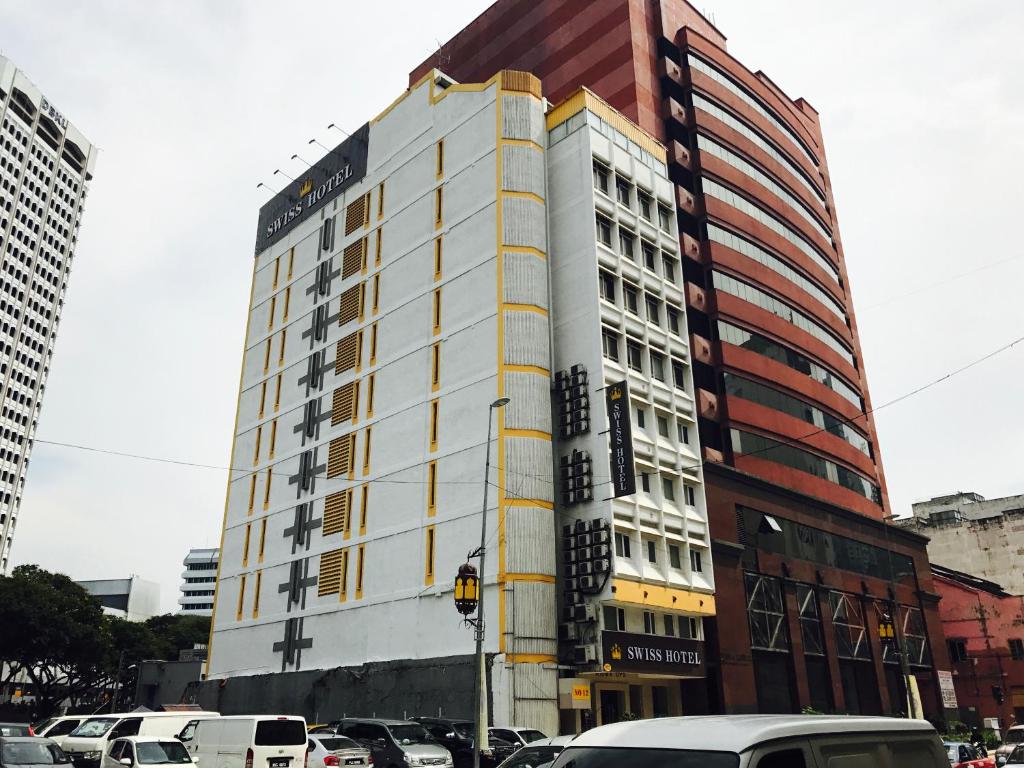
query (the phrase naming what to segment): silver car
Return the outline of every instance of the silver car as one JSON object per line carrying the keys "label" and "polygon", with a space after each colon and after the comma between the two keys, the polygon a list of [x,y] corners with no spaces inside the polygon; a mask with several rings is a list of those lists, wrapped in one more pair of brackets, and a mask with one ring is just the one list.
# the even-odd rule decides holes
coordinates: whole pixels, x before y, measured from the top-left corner
{"label": "silver car", "polygon": [[363,747],[351,739],[343,736],[323,734],[317,734],[309,736],[307,768],[320,768],[324,766],[328,768],[334,768],[348,766],[366,767],[372,765],[373,761],[370,750]]}

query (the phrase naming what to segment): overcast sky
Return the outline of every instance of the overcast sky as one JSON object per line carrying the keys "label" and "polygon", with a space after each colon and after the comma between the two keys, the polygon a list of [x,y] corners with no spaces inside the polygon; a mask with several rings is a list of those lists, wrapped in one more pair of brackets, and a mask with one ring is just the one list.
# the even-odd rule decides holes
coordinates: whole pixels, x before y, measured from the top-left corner
{"label": "overcast sky", "polygon": [[[267,197],[254,188],[279,168],[293,176],[303,167],[291,154],[312,160],[311,137],[331,146],[342,137],[324,128],[331,122],[354,129],[392,101],[406,87],[408,71],[490,4],[488,0],[353,2],[23,1],[0,0],[0,48],[101,151],[89,196],[12,553],[14,563],[34,562],[81,579],[137,575],[160,582],[164,609],[175,608],[182,559],[190,547],[218,545],[226,485],[225,471],[160,464],[47,445],[48,440],[221,466],[229,462],[257,211]],[[1024,248],[1018,234],[1024,149],[1024,3],[941,1],[863,2],[708,0],[699,3],[729,38],[729,51],[752,69],[762,69],[793,97],[805,97],[820,111],[872,397],[877,407],[1023,335]],[[1023,492],[1024,343],[965,373],[876,414],[880,445],[894,512],[906,513],[915,500],[958,490],[973,490],[990,497]]]}

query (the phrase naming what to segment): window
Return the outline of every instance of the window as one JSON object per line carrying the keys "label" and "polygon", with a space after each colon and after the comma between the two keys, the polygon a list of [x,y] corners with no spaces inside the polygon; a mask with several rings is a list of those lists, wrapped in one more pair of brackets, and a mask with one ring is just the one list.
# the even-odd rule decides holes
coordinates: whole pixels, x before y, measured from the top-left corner
{"label": "window", "polygon": [[441,288],[436,288],[433,293],[432,317],[433,325],[433,330],[434,336],[441,332]]}
{"label": "window", "polygon": [[696,573],[702,572],[702,556],[700,551],[690,547],[690,560],[691,570]]}
{"label": "window", "polygon": [[645,298],[647,317],[648,322],[656,325],[660,325],[660,302],[657,298],[650,295],[646,295]]}
{"label": "window", "polygon": [[665,476],[662,480],[662,486],[663,496],[665,500],[671,501],[675,501],[674,484],[674,480]]}
{"label": "window", "polygon": [[375,265],[380,266],[382,262],[382,235],[383,229],[382,227],[378,227],[375,234],[376,248]]}
{"label": "window", "polygon": [[672,258],[666,255],[663,255],[663,261],[664,279],[669,282],[675,283],[676,279],[676,266],[677,262]]}
{"label": "window", "polygon": [[617,334],[606,328],[602,328],[602,344],[604,356],[614,361],[619,362],[619,338]]}
{"label": "window", "polygon": [[244,573],[240,578],[238,598],[236,612],[236,620],[241,620],[243,615],[243,610],[246,586],[246,581],[247,577]]}
{"label": "window", "polygon": [[430,450],[436,450],[438,441],[439,400],[434,399],[430,404]]}
{"label": "window", "polygon": [[638,305],[639,305],[637,288],[625,282],[623,284],[623,294],[625,307],[630,312],[638,315],[639,313]]}
{"label": "window", "polygon": [[670,614],[665,614],[663,617],[665,635],[671,637],[676,635],[674,616]]}
{"label": "window", "polygon": [[950,639],[947,641],[949,653],[951,661],[955,663],[965,661],[969,658],[966,647],[966,640],[962,639]]}
{"label": "window", "polygon": [[615,302],[615,291],[616,279],[615,275],[601,270],[599,273],[599,289],[601,297],[611,302]]}
{"label": "window", "polygon": [[276,307],[276,296],[271,297],[268,314],[268,319],[267,330],[272,330],[274,323],[274,319]]}
{"label": "window", "polygon": [[651,373],[654,379],[665,382],[664,356],[651,350],[650,354],[651,368]]}
{"label": "window", "polygon": [[436,175],[438,179],[444,175],[444,140],[442,139],[436,143]]}
{"label": "window", "polygon": [[263,518],[261,521],[258,550],[258,562],[262,563],[264,559],[267,524],[267,519]]}
{"label": "window", "polygon": [[632,341],[627,341],[627,364],[630,369],[642,372],[643,368],[642,363],[642,349],[639,344]]}
{"label": "window", "polygon": [[603,607],[604,629],[611,631],[626,631],[625,614],[624,609],[607,605]]}
{"label": "window", "polygon": [[838,658],[861,659],[871,659],[871,654],[866,634],[862,607],[858,596],[832,590],[829,594],[829,601],[833,618],[833,626],[836,638],[837,654]]}
{"label": "window", "polygon": [[596,218],[596,235],[599,242],[609,247],[611,246],[611,222],[603,216],[598,215]]}
{"label": "window", "polygon": [[615,552],[616,556],[624,558],[631,558],[630,543],[630,538],[628,534],[616,532],[614,535],[615,545]]}
{"label": "window", "polygon": [[648,611],[643,611],[644,623],[644,632],[647,634],[656,634],[655,613]]}
{"label": "window", "polygon": [[435,526],[432,525],[427,527],[426,532],[425,576],[425,584],[429,586],[434,583],[435,551]]}
{"label": "window", "polygon": [[671,234],[671,226],[670,221],[671,213],[668,207],[660,204],[658,206],[659,225],[662,230]]}
{"label": "window", "polygon": [[596,188],[605,194],[609,194],[609,188],[610,172],[608,168],[595,160],[593,164],[594,184]]}
{"label": "window", "polygon": [[442,237],[437,237],[434,241],[434,277],[435,281],[441,278],[442,272]]}
{"label": "window", "polygon": [[375,383],[375,374],[371,373],[367,380],[366,414],[367,418],[371,417],[373,414],[374,401]]}
{"label": "window", "polygon": [[668,418],[660,415],[656,417],[657,423],[658,434],[663,437],[668,438],[669,436]]}
{"label": "window", "polygon": [[789,641],[785,619],[781,582],[779,579],[746,572],[745,577],[748,616],[751,638],[751,647],[755,649],[775,651],[789,651]]}
{"label": "window", "polygon": [[640,428],[645,428],[645,409],[638,407],[636,413],[637,411],[637,426]]}
{"label": "window", "polygon": [[[795,749],[787,749],[770,753],[761,757],[756,764],[756,768],[806,768],[807,764],[802,749],[797,748]],[[872,759],[870,764],[874,764],[874,759]]]}
{"label": "window", "polygon": [[358,550],[356,580],[355,595],[356,599],[362,598],[363,592],[364,563],[365,557],[365,544],[360,544]]}
{"label": "window", "polygon": [[377,213],[378,219],[383,217],[384,213],[384,182],[380,182],[378,189],[378,202]]}
{"label": "window", "polygon": [[643,257],[644,265],[648,270],[656,273],[656,258],[657,250],[654,245],[645,240],[641,240],[641,249]]}
{"label": "window", "polygon": [[686,504],[690,506],[695,506],[695,487],[684,483],[684,492]]}
{"label": "window", "polygon": [[646,540],[647,558],[649,562],[653,563],[657,563],[656,552],[656,543],[652,540]]}
{"label": "window", "polygon": [[372,303],[372,313],[377,314],[379,309],[380,289],[380,275],[379,273],[373,276]]}
{"label": "window", "polygon": [[621,177],[616,176],[616,195],[618,202],[628,208],[631,202],[631,186],[629,182]]}
{"label": "window", "polygon": [[670,563],[671,567],[677,569],[681,569],[681,557],[680,546],[671,543],[668,547]]}
{"label": "window", "polygon": [[438,187],[435,191],[435,228],[440,228],[442,223],[443,201],[443,187]]}
{"label": "window", "polygon": [[365,535],[367,527],[368,506],[369,484],[364,484],[361,489],[361,503],[360,518],[359,535]]}
{"label": "window", "polygon": [[629,259],[635,261],[635,235],[624,228],[619,226],[619,235],[620,255]]}
{"label": "window", "polygon": [[686,387],[686,368],[684,362],[674,359],[672,361],[673,383],[675,388],[680,390],[685,391]]}
{"label": "window", "polygon": [[648,473],[641,473],[640,477],[641,481],[641,487],[644,492],[650,493],[650,481]]}
{"label": "window", "polygon": [[1008,643],[1011,657],[1014,660],[1019,660],[1024,659],[1024,642],[1020,639],[1009,639]]}
{"label": "window", "polygon": [[796,584],[796,595],[799,612],[799,617],[804,649],[805,654],[817,655],[821,656],[825,655],[825,648],[823,639],[821,618],[816,594],[812,587],[802,584]]}
{"label": "window", "polygon": [[368,425],[365,430],[364,455],[364,459],[362,471],[364,476],[369,472],[371,449],[371,443],[372,427]]}
{"label": "window", "polygon": [[688,427],[681,422],[677,422],[677,434],[679,442],[683,444],[689,444],[689,440]]}
{"label": "window", "polygon": [[427,498],[428,516],[434,516],[436,513],[436,493],[437,471],[437,461],[430,461],[428,465]]}
{"label": "window", "polygon": [[263,505],[264,510],[269,509],[270,494],[271,496],[272,478],[273,474],[269,469],[266,476],[266,478]]}
{"label": "window", "polygon": [[680,315],[678,310],[670,306],[666,306],[666,312],[669,329],[674,335],[681,337]]}
{"label": "window", "polygon": [[637,196],[639,207],[641,217],[648,221],[652,221],[653,202],[652,197],[643,191],[638,189],[637,192]]}

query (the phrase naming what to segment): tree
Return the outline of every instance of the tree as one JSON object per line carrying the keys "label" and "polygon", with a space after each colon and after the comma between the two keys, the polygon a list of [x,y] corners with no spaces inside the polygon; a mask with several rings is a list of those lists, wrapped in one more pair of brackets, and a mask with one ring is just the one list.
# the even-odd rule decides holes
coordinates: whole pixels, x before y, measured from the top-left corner
{"label": "tree", "polygon": [[152,631],[160,650],[160,654],[154,657],[170,660],[178,659],[178,651],[191,649],[197,644],[206,644],[209,638],[210,626],[210,617],[178,614],[167,614],[147,619],[145,625]]}

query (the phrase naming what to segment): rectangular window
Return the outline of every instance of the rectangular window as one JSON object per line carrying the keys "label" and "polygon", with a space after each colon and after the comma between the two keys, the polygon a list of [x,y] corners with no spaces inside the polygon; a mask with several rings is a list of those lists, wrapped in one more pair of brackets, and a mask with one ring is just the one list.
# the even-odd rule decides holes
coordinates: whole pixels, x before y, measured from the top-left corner
{"label": "rectangular window", "polygon": [[438,236],[434,241],[434,280],[436,281],[440,279],[442,275],[442,251],[443,247],[442,242],[442,237]]}
{"label": "rectangular window", "polygon": [[695,487],[684,483],[684,491],[686,504],[690,506],[696,506],[695,495]]}
{"label": "rectangular window", "polygon": [[258,549],[258,562],[262,563],[264,559],[265,549],[265,544],[267,525],[267,518],[262,518],[261,520]]}
{"label": "rectangular window", "polygon": [[609,186],[610,172],[607,167],[595,160],[593,164],[594,186],[606,195],[609,193]]}
{"label": "rectangular window", "polygon": [[1024,642],[1020,639],[1009,639],[1008,643],[1011,657],[1014,660],[1019,660],[1024,659]]}
{"label": "rectangular window", "polygon": [[255,497],[257,483],[258,473],[255,473],[251,476],[250,491],[248,509],[248,514],[251,515],[254,509]]}
{"label": "rectangular window", "polygon": [[377,215],[378,219],[383,218],[384,214],[384,201],[385,197],[384,192],[384,182],[381,182],[378,187],[378,198]]}
{"label": "rectangular window", "polygon": [[371,452],[371,445],[372,427],[368,426],[365,429],[364,454],[364,460],[362,470],[363,475],[366,476],[369,472]]}
{"label": "rectangular window", "polygon": [[279,365],[283,365],[285,358],[286,342],[287,330],[282,328],[280,339],[280,345],[278,363]]}
{"label": "rectangular window", "polygon": [[275,454],[277,427],[277,419],[274,419],[271,424],[271,431],[268,458],[272,459]]}
{"label": "rectangular window", "polygon": [[675,388],[684,391],[686,387],[686,371],[685,364],[681,361],[673,359],[671,363],[673,376],[673,383]]}
{"label": "rectangular window", "polygon": [[631,558],[630,545],[630,538],[628,534],[616,532],[614,535],[615,547],[615,555],[622,558]]}
{"label": "rectangular window", "polygon": [[657,273],[656,266],[657,248],[652,244],[645,240],[641,240],[641,248],[644,265],[648,270]]}
{"label": "rectangular window", "polygon": [[626,630],[624,609],[613,606],[605,605],[603,609],[604,629],[610,631],[624,631]]}
{"label": "rectangular window", "polygon": [[273,477],[272,469],[268,469],[266,476],[263,504],[263,509],[267,510],[269,507],[272,485],[272,475]]}
{"label": "rectangular window", "polygon": [[369,375],[367,382],[367,395],[366,399],[367,403],[366,414],[367,418],[372,417],[373,413],[374,405],[375,377],[375,372]]}
{"label": "rectangular window", "polygon": [[383,226],[377,228],[375,236],[375,265],[379,267],[382,263],[382,240]]}
{"label": "rectangular window", "polygon": [[257,427],[255,436],[255,440],[253,462],[254,466],[258,464],[260,459],[260,455],[262,438],[262,425]]}
{"label": "rectangular window", "polygon": [[625,307],[629,312],[639,315],[638,302],[638,291],[636,287],[624,282],[623,285],[623,294]]}
{"label": "rectangular window", "polygon": [[358,330],[355,335],[355,369],[358,373],[361,369],[362,365],[363,332],[363,330]]}
{"label": "rectangular window", "polygon": [[443,187],[438,187],[435,191],[435,228],[440,228],[442,224],[443,204]]}
{"label": "rectangular window", "polygon": [[427,515],[433,517],[436,513],[436,493],[437,471],[437,461],[430,461],[427,466]]}
{"label": "rectangular window", "polygon": [[266,341],[263,370],[265,374],[269,369],[271,356],[272,346],[272,339],[268,337]]}
{"label": "rectangular window", "polygon": [[617,334],[606,328],[602,328],[602,344],[604,356],[614,361],[619,362],[619,338]]}
{"label": "rectangular window", "polygon": [[436,335],[440,333],[441,329],[441,288],[436,288],[433,293],[432,317],[433,325],[433,334]]}
{"label": "rectangular window", "polygon": [[624,228],[619,226],[619,235],[620,255],[633,261],[636,261],[635,248],[635,235]]}
{"label": "rectangular window", "polygon": [[644,625],[644,632],[647,634],[656,634],[655,614],[650,611],[643,611]]}
{"label": "rectangular window", "polygon": [[236,611],[236,620],[241,620],[243,617],[243,609],[245,596],[247,575],[243,574],[240,577],[238,599]]}
{"label": "rectangular window", "polygon": [[616,196],[619,203],[627,207],[630,207],[631,201],[631,186],[629,182],[621,177],[616,176]]}
{"label": "rectangular window", "polygon": [[430,442],[430,450],[433,451],[437,450],[438,440],[439,400],[436,399],[430,402],[430,428],[429,432]]}
{"label": "rectangular window", "polygon": [[651,350],[650,354],[651,374],[656,380],[665,382],[664,356]]}
{"label": "rectangular window", "polygon": [[663,616],[664,624],[664,631],[666,636],[672,637],[676,636],[674,616],[670,614],[666,614]]}
{"label": "rectangular window", "polygon": [[360,520],[359,535],[362,536],[366,534],[368,513],[369,487],[369,484],[364,484],[361,489],[361,503]]}
{"label": "rectangular window", "polygon": [[294,257],[295,250],[293,246],[289,252],[289,257],[287,275],[287,279],[291,279],[293,277]]}
{"label": "rectangular window", "polygon": [[372,314],[376,315],[379,311],[380,289],[380,273],[374,275],[373,281],[372,300]]}
{"label": "rectangular window", "polygon": [[349,548],[342,549],[339,585],[339,602],[345,602],[347,598],[347,588],[349,557]]}
{"label": "rectangular window", "polygon": [[642,349],[640,345],[631,341],[627,341],[627,364],[630,369],[643,372],[642,359]]}
{"label": "rectangular window", "polygon": [[666,232],[671,233],[671,212],[666,206],[658,204],[659,227]]}
{"label": "rectangular window", "polygon": [[660,301],[656,298],[646,294],[645,299],[646,309],[648,322],[656,325],[660,325]]}
{"label": "rectangular window", "polygon": [[274,406],[275,413],[279,409],[280,405],[283,375],[279,373],[276,377],[275,397]]}
{"label": "rectangular window", "polygon": [[677,263],[674,259],[664,256],[663,261],[664,279],[669,282],[675,283],[676,279],[676,265]]}
{"label": "rectangular window", "polygon": [[364,572],[365,550],[365,545],[361,543],[358,547],[357,566],[356,578],[355,595],[356,599],[361,599],[363,595],[363,582]]}
{"label": "rectangular window", "polygon": [[278,287],[281,258],[280,256],[275,259],[273,282],[272,285],[272,289],[276,289]]}
{"label": "rectangular window", "polygon": [[670,306],[666,308],[669,329],[674,335],[681,337],[680,315],[678,310]]}
{"label": "rectangular window", "polygon": [[950,660],[955,663],[963,662],[969,659],[966,647],[966,640],[962,639],[950,639],[947,641],[949,652]]}
{"label": "rectangular window", "polygon": [[424,582],[427,586],[434,584],[435,554],[435,526],[431,525],[426,528],[426,544],[425,567],[425,578]]}
{"label": "rectangular window", "polygon": [[601,270],[599,273],[599,291],[601,297],[611,302],[615,302],[615,291],[616,279],[615,275]]}
{"label": "rectangular window", "polygon": [[645,428],[646,413],[643,408],[638,407],[636,410],[637,420],[637,426],[642,429]]}
{"label": "rectangular window", "polygon": [[260,597],[262,578],[262,571],[256,571],[256,578],[254,590],[253,607],[252,618],[255,619],[259,617],[259,611]]}
{"label": "rectangular window", "polygon": [[265,404],[267,388],[267,382],[265,379],[261,384],[260,400],[259,405],[258,414],[258,418],[262,418],[264,416],[265,408]]}
{"label": "rectangular window", "polygon": [[681,569],[681,559],[680,546],[672,544],[668,546],[671,567],[677,569]]}
{"label": "rectangular window", "polygon": [[378,326],[378,323],[374,323],[371,327],[370,338],[370,350],[369,365],[373,366],[376,362],[377,352]]}
{"label": "rectangular window", "polygon": [[439,387],[440,373],[440,353],[441,347],[439,341],[431,346],[431,381],[432,391],[437,391]]}
{"label": "rectangular window", "polygon": [[285,290],[285,295],[283,313],[283,322],[287,322],[289,318],[290,306],[291,286],[288,286]]}
{"label": "rectangular window", "polygon": [[647,558],[649,562],[653,563],[657,563],[656,550],[656,543],[652,540],[646,540],[647,554]]}
{"label": "rectangular window", "polygon": [[660,415],[656,417],[658,433],[661,437],[669,438],[669,431],[668,418]]}
{"label": "rectangular window", "polygon": [[680,443],[689,445],[689,436],[688,427],[681,422],[677,422],[677,435]]}
{"label": "rectangular window", "polygon": [[242,557],[242,566],[245,567],[248,565],[252,523],[248,523],[245,528]]}
{"label": "rectangular window", "polygon": [[645,472],[640,474],[641,484],[641,488],[643,492],[647,493],[651,493],[650,484],[650,478],[648,473]]}
{"label": "rectangular window", "polygon": [[276,311],[276,295],[271,298],[269,306],[268,316],[267,331],[272,330],[274,323],[274,319]]}
{"label": "rectangular window", "polygon": [[437,178],[441,178],[444,174],[444,140],[440,139],[436,145],[436,174]]}
{"label": "rectangular window", "polygon": [[698,573],[702,572],[702,556],[700,551],[692,548],[690,550],[690,555],[691,571]]}
{"label": "rectangular window", "polygon": [[651,197],[646,193],[638,189],[637,192],[637,196],[639,204],[639,208],[641,217],[648,221],[652,221],[653,202]]}
{"label": "rectangular window", "polygon": [[601,215],[597,215],[596,220],[596,235],[599,242],[609,247],[611,246],[611,222]]}
{"label": "rectangular window", "polygon": [[674,486],[674,478],[664,477],[662,479],[662,490],[664,499],[668,501],[675,501]]}

